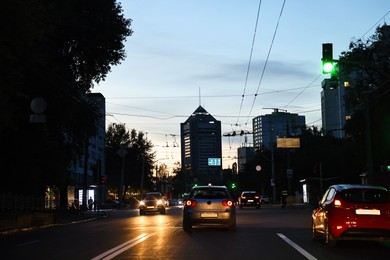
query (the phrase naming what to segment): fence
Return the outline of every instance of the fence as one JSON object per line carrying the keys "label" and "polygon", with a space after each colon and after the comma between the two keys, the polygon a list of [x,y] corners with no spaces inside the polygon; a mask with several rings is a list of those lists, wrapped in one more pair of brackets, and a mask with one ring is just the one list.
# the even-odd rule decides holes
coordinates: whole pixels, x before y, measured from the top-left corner
{"label": "fence", "polygon": [[38,197],[40,196],[33,196],[9,194],[0,194],[0,214],[10,213],[15,212],[24,212],[39,211],[43,211],[46,209],[45,204],[45,198],[44,196]]}

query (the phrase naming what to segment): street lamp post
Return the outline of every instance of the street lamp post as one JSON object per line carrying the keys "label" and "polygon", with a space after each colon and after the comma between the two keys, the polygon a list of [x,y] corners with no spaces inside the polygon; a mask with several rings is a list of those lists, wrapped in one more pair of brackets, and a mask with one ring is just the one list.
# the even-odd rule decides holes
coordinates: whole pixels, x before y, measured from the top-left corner
{"label": "street lamp post", "polygon": [[127,152],[126,148],[122,145],[120,149],[117,152],[117,153],[122,159],[121,176],[120,180],[119,195],[119,200],[122,206],[123,203],[124,187],[124,178],[125,162],[125,158],[127,154]]}

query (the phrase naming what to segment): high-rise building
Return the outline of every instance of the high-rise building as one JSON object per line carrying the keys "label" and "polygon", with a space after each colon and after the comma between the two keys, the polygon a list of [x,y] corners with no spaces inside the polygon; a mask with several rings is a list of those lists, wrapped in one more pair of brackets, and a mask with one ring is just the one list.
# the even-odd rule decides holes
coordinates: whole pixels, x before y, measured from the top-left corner
{"label": "high-rise building", "polygon": [[238,164],[238,173],[241,173],[245,171],[245,164],[253,158],[254,154],[254,148],[252,147],[239,147],[237,150],[238,156],[238,160],[237,158]]}
{"label": "high-rise building", "polygon": [[[95,201],[100,201],[104,198],[103,189],[99,189],[101,182],[101,178],[106,176],[105,151],[105,97],[100,93],[88,93],[86,96],[93,110],[98,116],[96,122],[96,135],[89,138],[88,142],[88,146],[83,155],[79,160],[68,167],[69,174],[68,193],[68,203],[78,202],[79,204],[83,204],[84,200],[91,197]],[[86,190],[86,194],[84,194],[84,190]]]}
{"label": "high-rise building", "polygon": [[322,126],[325,132],[327,132],[338,138],[345,138],[344,126],[346,122],[345,97],[345,89],[343,85],[340,85],[340,82],[332,79],[324,79],[322,82],[321,102],[322,120]]}
{"label": "high-rise building", "polygon": [[302,132],[302,128],[305,127],[305,117],[297,114],[289,113],[285,110],[275,108],[272,114],[263,115],[255,117],[252,121],[253,125],[253,141],[255,149],[259,149],[264,147],[269,148],[276,143],[276,138],[290,137],[299,136]]}
{"label": "high-rise building", "polygon": [[214,183],[220,182],[222,170],[222,156],[221,123],[212,116],[200,105],[184,123],[181,123],[181,158],[182,168],[187,178],[187,185]]}

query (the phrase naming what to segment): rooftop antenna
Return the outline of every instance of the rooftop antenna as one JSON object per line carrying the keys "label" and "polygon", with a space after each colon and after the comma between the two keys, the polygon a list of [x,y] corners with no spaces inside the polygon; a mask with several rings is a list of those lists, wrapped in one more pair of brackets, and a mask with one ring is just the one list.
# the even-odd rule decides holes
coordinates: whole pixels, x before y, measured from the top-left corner
{"label": "rooftop antenna", "polygon": [[199,86],[199,106],[201,106],[201,89]]}

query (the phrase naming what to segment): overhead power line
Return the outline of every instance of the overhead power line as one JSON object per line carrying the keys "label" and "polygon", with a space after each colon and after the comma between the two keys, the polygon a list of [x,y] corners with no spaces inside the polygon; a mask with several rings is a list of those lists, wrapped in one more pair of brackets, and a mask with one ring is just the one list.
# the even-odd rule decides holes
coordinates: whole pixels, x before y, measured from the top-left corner
{"label": "overhead power line", "polygon": [[246,88],[248,80],[249,73],[251,65],[251,63],[256,36],[257,29],[259,17],[261,6],[262,0],[260,0],[258,8],[256,21],[254,31],[251,48],[247,69],[244,87],[239,111],[236,124],[238,124],[239,119],[241,114],[243,104],[245,95],[246,93]]}
{"label": "overhead power line", "polygon": [[256,99],[258,93],[260,88],[265,71],[267,66],[270,55],[276,35],[279,25],[284,8],[286,0],[284,0],[281,9],[278,19],[277,23],[273,36],[268,52],[265,62],[258,85],[255,96],[254,97],[250,111],[246,124],[248,124],[248,123],[250,119]]}

